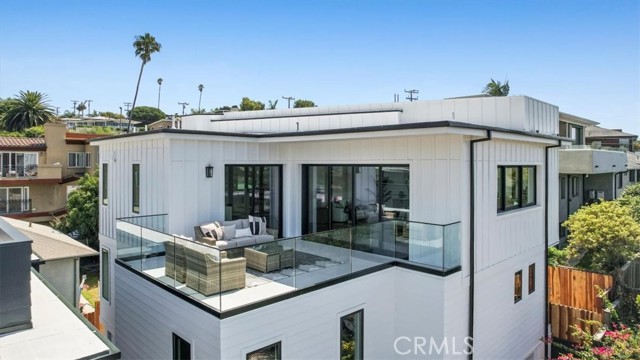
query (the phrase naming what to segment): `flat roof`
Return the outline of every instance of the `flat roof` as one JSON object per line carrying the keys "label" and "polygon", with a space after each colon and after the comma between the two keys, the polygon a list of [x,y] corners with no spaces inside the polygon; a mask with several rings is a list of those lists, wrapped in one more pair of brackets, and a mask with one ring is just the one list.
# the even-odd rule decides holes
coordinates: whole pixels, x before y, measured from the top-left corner
{"label": "flat roof", "polygon": [[90,325],[81,320],[79,312],[71,309],[46,285],[32,269],[31,274],[31,308],[33,328],[6,334],[0,336],[0,358],[4,360],[21,359],[115,359],[121,357],[118,349],[101,335]]}

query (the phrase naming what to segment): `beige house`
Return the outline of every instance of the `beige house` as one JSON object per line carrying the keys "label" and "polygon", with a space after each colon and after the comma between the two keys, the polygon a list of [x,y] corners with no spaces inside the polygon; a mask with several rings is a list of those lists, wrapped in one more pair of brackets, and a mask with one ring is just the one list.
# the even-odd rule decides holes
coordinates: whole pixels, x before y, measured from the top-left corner
{"label": "beige house", "polygon": [[87,172],[96,170],[97,147],[89,145],[88,140],[102,135],[67,133],[65,123],[50,123],[45,125],[45,138],[28,138],[0,137],[0,215],[35,222],[50,221],[54,215],[63,214],[66,210],[67,195],[74,190],[78,179]]}

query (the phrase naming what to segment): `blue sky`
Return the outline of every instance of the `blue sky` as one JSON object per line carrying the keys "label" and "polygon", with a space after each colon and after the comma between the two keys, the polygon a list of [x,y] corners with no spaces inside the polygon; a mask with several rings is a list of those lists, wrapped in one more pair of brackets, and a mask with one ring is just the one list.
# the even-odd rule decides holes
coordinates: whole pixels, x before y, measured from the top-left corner
{"label": "blue sky", "polygon": [[311,99],[321,106],[392,101],[394,92],[404,97],[403,89],[420,89],[419,99],[438,99],[479,93],[490,78],[510,81],[512,95],[528,95],[560,106],[560,110],[601,122],[603,126],[640,134],[640,7],[638,1],[554,1],[404,1],[183,1],[5,1],[0,32],[0,97],[10,97],[22,90],[37,90],[48,94],[52,105],[60,107],[60,112],[72,109],[71,100],[92,99],[91,110],[118,112],[123,102],[132,101],[140,65],[131,46],[135,36],[149,31],[163,46],[145,68],[137,104],[156,106],[158,93],[157,78],[163,77],[161,107],[167,114],[182,112],[178,102],[186,101],[195,109],[198,102],[198,84],[204,84],[202,108],[238,104],[243,95],[264,102],[280,99],[278,107],[287,106],[282,96]]}

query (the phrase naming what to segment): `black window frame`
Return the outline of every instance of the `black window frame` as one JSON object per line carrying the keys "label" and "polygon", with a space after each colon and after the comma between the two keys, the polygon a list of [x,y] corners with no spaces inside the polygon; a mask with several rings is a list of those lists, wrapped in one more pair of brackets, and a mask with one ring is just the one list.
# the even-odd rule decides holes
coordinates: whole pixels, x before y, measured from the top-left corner
{"label": "black window frame", "polygon": [[101,201],[102,205],[108,205],[108,163],[104,163],[103,162],[101,171],[102,181],[102,190]]}
{"label": "black window frame", "polygon": [[578,182],[578,177],[576,176],[572,176],[570,177],[571,181],[571,197],[577,197],[579,193],[578,187],[579,189]]}
{"label": "black window frame", "polygon": [[340,357],[343,358],[344,354],[343,355],[342,338],[342,327],[343,319],[347,317],[352,316],[359,314],[360,315],[359,320],[360,318],[358,330],[360,331],[359,338],[360,342],[355,345],[359,348],[356,354],[360,353],[361,357],[356,357],[354,353],[353,360],[363,360],[364,356],[364,308],[359,310],[355,311],[340,317],[340,323],[339,344],[338,342],[340,353]]}
{"label": "black window frame", "polygon": [[[522,282],[523,278],[522,275],[522,270],[520,270],[515,273],[514,278],[514,304],[517,303],[522,300],[523,297],[522,292]],[[518,281],[518,277],[519,279],[519,284]]]}
{"label": "black window frame", "polygon": [[537,264],[533,263],[529,265],[528,270],[528,294],[532,294],[535,290],[535,280],[536,276],[535,275],[536,265]]}
{"label": "black window frame", "polygon": [[111,288],[110,277],[110,249],[103,247],[101,249],[101,270],[100,268],[101,283],[100,296],[108,302],[110,302],[111,295],[110,292]]}
{"label": "black window frame", "polygon": [[[502,213],[514,210],[530,207],[537,205],[537,166],[533,165],[499,165],[497,169],[497,194],[496,198],[498,199],[497,209],[498,213]],[[517,171],[517,182],[516,186],[518,187],[518,204],[513,206],[506,206],[506,190],[507,186],[506,181],[506,168],[513,169],[514,167]],[[533,202],[524,203],[525,198],[523,188],[524,183],[523,178],[523,168],[528,168],[532,169],[533,175]]]}
{"label": "black window frame", "polygon": [[[190,360],[193,358],[191,348],[191,343],[184,339],[178,335],[172,332],[172,360]],[[186,353],[182,353],[184,349],[186,349]],[[185,345],[189,345],[186,348]]]}
{"label": "black window frame", "polygon": [[140,164],[132,164],[132,212],[138,214],[140,213]]}
{"label": "black window frame", "polygon": [[261,352],[267,350],[272,347],[275,347],[275,358],[269,360],[282,360],[282,341],[278,341],[278,342],[270,344],[260,348],[247,353],[245,359],[247,360],[251,360],[251,356],[259,352]]}
{"label": "black window frame", "polygon": [[631,182],[635,183],[636,181],[636,170],[630,170],[628,171],[629,175],[629,181],[631,184]]}
{"label": "black window frame", "polygon": [[566,197],[566,176],[565,178],[564,176],[560,178],[560,197],[563,201]]}

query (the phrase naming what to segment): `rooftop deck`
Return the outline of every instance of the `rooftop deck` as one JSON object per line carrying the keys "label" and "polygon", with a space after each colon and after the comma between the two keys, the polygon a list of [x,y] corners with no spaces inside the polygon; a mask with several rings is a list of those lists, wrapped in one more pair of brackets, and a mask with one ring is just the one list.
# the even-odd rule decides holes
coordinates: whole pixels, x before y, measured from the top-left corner
{"label": "rooftop deck", "polygon": [[[176,291],[212,309],[214,313],[238,312],[292,296],[360,276],[395,265],[406,266],[439,276],[446,276],[460,270],[460,223],[444,225],[399,221],[389,221],[277,240],[260,244],[223,251],[207,245],[164,232],[164,215],[121,219],[117,221],[118,263],[150,281],[171,291]],[[194,258],[194,254],[207,254],[206,265]],[[179,248],[188,248],[185,258],[180,253]]]}

